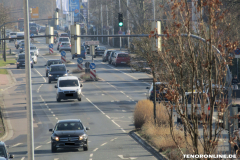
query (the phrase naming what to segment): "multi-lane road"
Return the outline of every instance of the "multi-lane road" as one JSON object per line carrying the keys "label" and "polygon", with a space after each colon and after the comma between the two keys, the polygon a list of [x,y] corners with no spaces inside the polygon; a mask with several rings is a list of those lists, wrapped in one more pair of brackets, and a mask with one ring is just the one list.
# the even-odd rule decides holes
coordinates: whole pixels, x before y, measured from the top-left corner
{"label": "multi-lane road", "polygon": [[[44,56],[48,51],[48,46],[43,38],[36,39],[41,43],[34,44],[39,48],[39,53],[38,62],[31,71],[32,77],[32,83],[34,126],[34,137],[35,159],[38,160],[113,160],[130,159],[149,160],[157,159],[153,156],[133,139],[129,136],[129,132],[134,129],[133,122],[133,113],[135,105],[139,100],[146,98],[146,87],[150,84],[146,81],[142,81],[142,79],[150,79],[148,74],[137,72],[132,73],[130,68],[126,66],[115,67],[101,61],[101,57],[95,59],[97,75],[101,80],[94,82],[83,82],[82,95],[82,101],[73,100],[58,102],[56,100],[56,89],[54,88],[55,82],[48,84],[47,77],[45,77],[45,66],[47,59],[60,59],[60,54],[53,56]],[[6,142],[9,147],[9,152],[15,155],[14,159],[27,160],[27,147],[26,108],[25,99],[26,95],[25,84],[25,68],[17,69],[13,64],[10,68],[16,80],[16,85],[6,91],[4,97],[6,110],[8,114],[9,127],[9,131]],[[88,132],[89,138],[89,151],[60,149],[55,153],[51,153],[50,139],[51,133],[47,131],[55,126],[57,121],[63,119],[80,119],[86,127],[91,127]],[[70,72],[77,67],[77,59],[72,60],[70,52],[67,52],[67,59],[72,61],[72,64],[66,64],[67,68]],[[84,64],[87,61],[91,62],[91,57],[89,56],[84,60]],[[15,49],[14,44],[12,43],[8,44],[9,48]],[[80,74],[76,74],[70,73],[70,75],[79,76]],[[54,51],[57,52],[55,44]]]}

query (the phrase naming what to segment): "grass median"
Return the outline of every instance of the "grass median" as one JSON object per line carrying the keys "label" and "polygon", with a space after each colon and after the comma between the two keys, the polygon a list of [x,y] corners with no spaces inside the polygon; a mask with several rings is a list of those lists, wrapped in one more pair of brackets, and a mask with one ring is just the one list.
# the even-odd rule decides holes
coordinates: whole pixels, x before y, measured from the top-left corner
{"label": "grass median", "polygon": [[0,67],[6,66],[7,64],[11,64],[16,63],[16,60],[14,59],[6,59],[6,63],[3,59],[4,58],[0,58]]}

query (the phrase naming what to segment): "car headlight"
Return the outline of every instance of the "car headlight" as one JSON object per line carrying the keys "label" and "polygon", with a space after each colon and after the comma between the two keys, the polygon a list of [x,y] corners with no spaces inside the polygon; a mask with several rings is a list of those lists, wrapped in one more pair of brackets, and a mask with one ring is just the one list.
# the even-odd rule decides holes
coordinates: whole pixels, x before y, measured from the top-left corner
{"label": "car headlight", "polygon": [[19,64],[19,62],[16,63]]}
{"label": "car headlight", "polygon": [[67,72],[65,75],[64,73],[64,76],[68,76]]}
{"label": "car headlight", "polygon": [[82,134],[84,135],[79,136],[79,140],[86,140],[87,139],[87,135],[86,134]]}
{"label": "car headlight", "polygon": [[52,75],[51,74],[47,75],[51,77]]}
{"label": "car headlight", "polygon": [[55,136],[53,136],[53,138],[54,140],[59,141],[59,137]]}

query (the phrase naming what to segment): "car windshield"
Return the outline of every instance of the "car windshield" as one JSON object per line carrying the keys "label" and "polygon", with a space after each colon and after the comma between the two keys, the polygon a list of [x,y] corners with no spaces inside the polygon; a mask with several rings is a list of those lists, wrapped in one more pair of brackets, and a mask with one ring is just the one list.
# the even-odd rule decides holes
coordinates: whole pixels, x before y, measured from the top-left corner
{"label": "car windshield", "polygon": [[10,35],[16,35],[16,33],[10,33]]}
{"label": "car windshield", "polygon": [[97,47],[98,50],[106,50],[106,48],[104,47]]}
{"label": "car windshield", "polygon": [[7,158],[6,151],[4,147],[0,147],[0,157],[4,157]]}
{"label": "car windshield", "polygon": [[81,47],[81,51],[85,51],[85,47]]}
{"label": "car windshield", "polygon": [[66,34],[61,34],[61,36],[69,36]]}
{"label": "car windshield", "polygon": [[19,59],[25,59],[25,55],[19,55]]}
{"label": "car windshield", "polygon": [[67,38],[60,38],[59,41],[69,41],[69,39]]}
{"label": "car windshield", "polygon": [[79,86],[78,81],[79,80],[61,80],[59,83],[59,87],[72,87]]}
{"label": "car windshield", "polygon": [[118,57],[128,57],[128,54],[118,54]]}
{"label": "car windshield", "polygon": [[30,52],[31,56],[34,56],[34,52]]}
{"label": "car windshield", "polygon": [[34,46],[29,48],[32,50],[37,48]]}
{"label": "car windshield", "polygon": [[70,43],[62,43],[62,45],[70,45]]}
{"label": "car windshield", "polygon": [[63,123],[58,123],[55,128],[55,131],[70,130],[83,130],[83,125],[79,122],[67,122]]}
{"label": "car windshield", "polygon": [[54,71],[66,71],[66,70],[65,66],[51,66],[50,70],[51,72]]}
{"label": "car windshield", "polygon": [[48,61],[48,65],[47,63],[48,66],[55,64],[62,64],[62,62],[60,61]]}

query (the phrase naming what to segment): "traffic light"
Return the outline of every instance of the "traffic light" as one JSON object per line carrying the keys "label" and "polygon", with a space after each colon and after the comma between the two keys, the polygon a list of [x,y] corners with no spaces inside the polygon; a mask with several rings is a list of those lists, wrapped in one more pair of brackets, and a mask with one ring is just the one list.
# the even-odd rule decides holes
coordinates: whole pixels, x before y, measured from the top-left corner
{"label": "traffic light", "polygon": [[118,13],[119,27],[122,27],[123,25],[123,14],[122,13]]}

